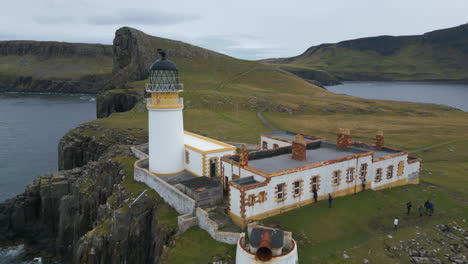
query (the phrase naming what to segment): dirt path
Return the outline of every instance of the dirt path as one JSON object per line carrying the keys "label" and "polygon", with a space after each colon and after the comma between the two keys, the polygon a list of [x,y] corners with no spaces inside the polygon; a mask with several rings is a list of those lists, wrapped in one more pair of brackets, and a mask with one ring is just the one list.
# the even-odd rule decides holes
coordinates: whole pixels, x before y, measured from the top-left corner
{"label": "dirt path", "polygon": [[458,141],[461,141],[459,140],[450,140],[452,141],[448,141],[443,143],[432,145],[422,148],[421,148],[414,150],[413,150],[408,153],[415,153],[428,150],[431,149],[446,145],[454,143]]}

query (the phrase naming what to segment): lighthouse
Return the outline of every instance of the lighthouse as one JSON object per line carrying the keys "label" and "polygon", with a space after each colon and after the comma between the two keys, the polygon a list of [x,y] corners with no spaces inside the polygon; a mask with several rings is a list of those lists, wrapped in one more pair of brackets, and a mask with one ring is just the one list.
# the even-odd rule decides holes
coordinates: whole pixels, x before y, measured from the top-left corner
{"label": "lighthouse", "polygon": [[179,93],[183,91],[183,85],[179,83],[177,66],[172,62],[166,58],[166,52],[159,49],[160,59],[154,62],[150,68],[149,83],[146,83],[146,92],[150,93],[151,97],[147,99],[148,118],[149,126],[149,170],[155,174],[174,174],[184,171],[184,139],[183,116],[183,98],[179,98]]}

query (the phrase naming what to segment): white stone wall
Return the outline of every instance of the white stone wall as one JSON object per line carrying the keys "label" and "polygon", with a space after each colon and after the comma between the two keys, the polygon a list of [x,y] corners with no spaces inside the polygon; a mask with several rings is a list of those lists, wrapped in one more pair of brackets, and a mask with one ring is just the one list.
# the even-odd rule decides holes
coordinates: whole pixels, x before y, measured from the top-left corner
{"label": "white stone wall", "polygon": [[[383,160],[372,163],[372,170],[369,171],[372,177],[368,177],[366,181],[371,182],[371,188],[376,188],[380,186],[394,182],[402,179],[406,179],[408,175],[407,173],[408,165],[407,161],[408,155],[399,156],[394,158]],[[404,172],[402,176],[398,176],[398,165],[401,160],[405,163]],[[394,165],[393,176],[391,179],[387,179],[387,166]],[[378,168],[382,168],[382,180],[376,183],[375,180],[376,172]]]}
{"label": "white stone wall", "polygon": [[189,156],[190,162],[187,164],[185,161],[185,152],[184,155],[184,163],[185,169],[186,169],[200,176],[203,176],[202,163],[203,165],[202,156],[204,156],[200,153],[191,149],[187,148],[184,150],[189,152]]}
{"label": "white stone wall", "polygon": [[229,195],[230,199],[230,211],[236,215],[239,216],[241,216],[240,209],[240,192],[238,189],[234,188],[233,189],[231,186]]}
{"label": "white stone wall", "polygon": [[152,174],[148,171],[135,165],[134,172],[134,179],[145,184],[157,192],[164,200],[167,203],[176,210],[179,214],[186,214],[193,213],[195,209],[196,203],[193,199],[189,197],[173,186],[167,183],[158,177]]}
{"label": "white stone wall", "polygon": [[148,143],[147,143],[136,146],[132,146],[131,149],[132,152],[135,157],[139,159],[144,159],[148,157],[149,156],[140,149],[148,148]]}
{"label": "white stone wall", "polygon": [[260,149],[263,149],[263,142],[267,142],[268,143],[267,146],[268,149],[272,149],[274,144],[278,144],[279,148],[280,147],[290,146],[292,144],[290,143],[278,140],[272,138],[266,137],[262,135],[260,139]]}
{"label": "white stone wall", "polygon": [[[353,187],[362,184],[360,180],[356,179],[357,171],[355,171],[354,181],[349,183],[346,182],[346,172],[349,167],[360,167],[360,164],[365,163],[371,164],[371,156],[366,156],[358,159],[354,159],[319,167],[278,176],[272,177],[270,183],[266,186],[260,187],[246,191],[246,200],[250,194],[258,195],[261,191],[265,191],[267,194],[267,198],[265,202],[261,203],[256,203],[252,206],[246,206],[246,217],[250,217],[259,214],[264,213],[277,208],[288,206],[307,200],[313,199],[313,194],[311,191],[311,180],[312,176],[320,175],[320,187],[318,191],[318,195],[324,195],[344,189]],[[276,185],[286,183],[286,199],[278,203],[275,194],[275,189]],[[303,180],[302,193],[299,197],[293,197],[294,181]],[[337,186],[332,185],[332,178],[334,170],[341,170],[341,180],[339,185]],[[231,200],[231,208],[240,207],[240,200],[238,205],[235,205],[236,201]],[[231,191],[236,188],[231,187]],[[250,176],[246,174],[243,176]],[[231,194],[231,199],[233,198]]]}
{"label": "white stone wall", "polygon": [[235,245],[239,239],[242,233],[230,232],[226,232],[218,231],[218,224],[209,218],[209,216],[207,212],[199,207],[196,210],[196,215],[198,219],[198,223],[199,227],[203,229],[209,233],[212,238],[219,242],[226,243],[226,244]]}
{"label": "white stone wall", "polygon": [[405,173],[407,175],[408,179],[408,181],[412,181],[417,179],[419,178],[420,168],[420,161],[409,164],[411,163],[409,163],[407,164],[405,170],[406,170]]}

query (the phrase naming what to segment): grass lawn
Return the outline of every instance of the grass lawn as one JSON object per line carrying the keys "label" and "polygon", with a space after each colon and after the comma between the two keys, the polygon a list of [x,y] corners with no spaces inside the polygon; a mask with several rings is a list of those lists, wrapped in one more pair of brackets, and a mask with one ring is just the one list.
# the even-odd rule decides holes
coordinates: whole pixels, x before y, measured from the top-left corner
{"label": "grass lawn", "polygon": [[191,228],[175,239],[173,245],[168,250],[167,254],[163,256],[162,263],[165,264],[189,264],[212,263],[214,257],[220,260],[229,260],[231,264],[235,256],[235,246],[233,246],[218,242],[212,239],[207,232],[199,228]]}

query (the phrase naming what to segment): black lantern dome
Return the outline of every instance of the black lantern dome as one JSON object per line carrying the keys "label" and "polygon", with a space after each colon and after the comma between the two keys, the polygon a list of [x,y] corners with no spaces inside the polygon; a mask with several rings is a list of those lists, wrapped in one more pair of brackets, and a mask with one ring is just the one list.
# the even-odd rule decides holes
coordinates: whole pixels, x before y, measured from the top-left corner
{"label": "black lantern dome", "polygon": [[171,61],[166,58],[166,52],[158,48],[158,53],[160,54],[161,58],[153,63],[150,69],[150,77],[149,75],[150,82],[147,86],[147,90],[150,92],[173,92],[181,90],[181,85],[179,85],[178,74],[178,70],[176,65]]}
{"label": "black lantern dome", "polygon": [[150,69],[151,71],[158,70],[178,71],[177,66],[171,61],[166,58],[166,52],[160,49],[158,49],[158,53],[160,54],[161,58],[153,63]]}

